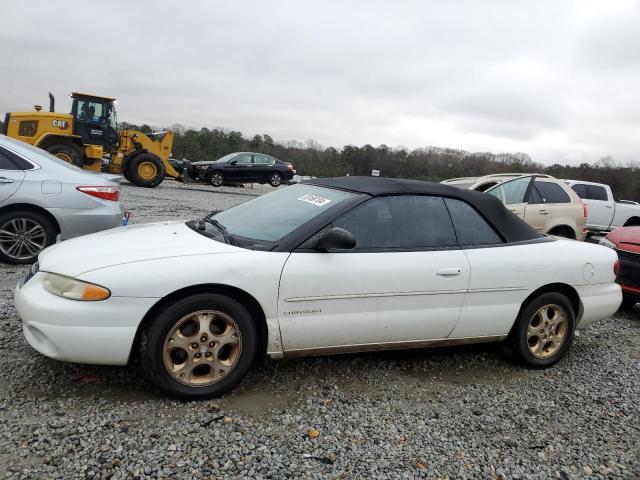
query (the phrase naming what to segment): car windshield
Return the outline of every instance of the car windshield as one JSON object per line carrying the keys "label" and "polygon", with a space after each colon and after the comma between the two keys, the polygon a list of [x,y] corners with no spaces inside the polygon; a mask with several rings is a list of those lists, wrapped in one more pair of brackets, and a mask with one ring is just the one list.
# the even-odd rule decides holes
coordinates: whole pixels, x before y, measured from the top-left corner
{"label": "car windshield", "polygon": [[237,155],[236,153],[230,153],[232,154],[228,154],[215,161],[214,163],[224,163],[228,161]]}
{"label": "car windshield", "polygon": [[330,208],[334,207],[356,195],[348,192],[302,184],[298,184],[280,189],[274,192],[266,194],[216,214],[212,218],[218,221],[230,235],[261,241],[272,242],[277,241]]}

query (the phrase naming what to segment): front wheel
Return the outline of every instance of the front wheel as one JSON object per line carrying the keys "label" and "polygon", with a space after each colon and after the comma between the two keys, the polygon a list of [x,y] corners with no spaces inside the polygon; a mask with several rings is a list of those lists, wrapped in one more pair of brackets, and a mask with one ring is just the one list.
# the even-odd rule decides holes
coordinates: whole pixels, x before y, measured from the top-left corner
{"label": "front wheel", "polygon": [[142,153],[137,155],[128,162],[125,173],[125,177],[130,181],[137,186],[151,188],[155,187],[163,181],[165,173],[165,169],[164,165],[159,157],[150,153]]}
{"label": "front wheel", "polygon": [[220,187],[223,185],[224,179],[223,173],[219,171],[215,171],[210,174],[209,180],[212,186],[216,187]]}
{"label": "front wheel", "polygon": [[568,298],[562,294],[553,292],[540,295],[523,308],[514,325],[506,341],[505,350],[514,358],[527,365],[538,368],[548,367],[556,363],[565,355],[573,341],[575,329],[575,314]]}
{"label": "front wheel", "polygon": [[277,187],[281,185],[282,181],[282,176],[278,173],[272,173],[269,178],[269,184],[273,187]]}
{"label": "front wheel", "polygon": [[632,310],[635,306],[638,301],[637,297],[633,297],[627,296],[623,294],[623,298],[620,309],[625,310]]}
{"label": "front wheel", "polygon": [[243,379],[254,359],[257,351],[257,331],[254,323],[246,308],[234,299],[219,294],[197,294],[179,301],[165,309],[142,332],[140,347],[141,364],[146,375],[156,386],[169,395],[181,398],[202,399],[218,396],[232,389]]}

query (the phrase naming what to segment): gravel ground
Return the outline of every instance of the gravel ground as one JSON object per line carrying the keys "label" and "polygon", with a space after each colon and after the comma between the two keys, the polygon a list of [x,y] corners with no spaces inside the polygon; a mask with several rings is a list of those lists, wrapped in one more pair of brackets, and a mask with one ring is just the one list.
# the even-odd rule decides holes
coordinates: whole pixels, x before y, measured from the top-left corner
{"label": "gravel ground", "polygon": [[[11,478],[174,478],[469,478],[640,478],[640,310],[618,315],[581,331],[569,356],[548,371],[527,370],[504,360],[495,345],[271,361],[257,365],[235,393],[211,402],[179,402],[164,398],[143,379],[139,366],[119,367],[82,366],[53,361],[34,352],[25,342],[12,301],[12,289],[25,267],[0,266],[0,423],[0,476]],[[211,189],[207,186],[166,182],[155,191],[123,186],[123,202],[133,213],[132,222],[195,217],[215,208],[226,208],[272,187]]]}

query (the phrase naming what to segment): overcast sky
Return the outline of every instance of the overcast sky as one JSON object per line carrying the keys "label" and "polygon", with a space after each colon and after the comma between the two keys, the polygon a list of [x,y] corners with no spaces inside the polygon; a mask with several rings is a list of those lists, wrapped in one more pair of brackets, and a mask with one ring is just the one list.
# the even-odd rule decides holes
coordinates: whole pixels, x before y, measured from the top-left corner
{"label": "overcast sky", "polygon": [[189,127],[224,127],[248,134],[267,133],[279,141],[313,139],[325,146],[342,147],[345,143],[416,147],[432,145],[476,151],[525,152],[543,164],[592,162],[607,154],[619,161],[640,160],[640,2],[624,0],[579,1],[324,1],[320,2],[140,1],[41,1],[3,0],[0,9],[0,112],[31,109],[33,104],[48,105],[47,91],[55,92],[59,110],[70,110],[69,91],[76,90],[117,97],[119,120],[163,126],[179,123]]}

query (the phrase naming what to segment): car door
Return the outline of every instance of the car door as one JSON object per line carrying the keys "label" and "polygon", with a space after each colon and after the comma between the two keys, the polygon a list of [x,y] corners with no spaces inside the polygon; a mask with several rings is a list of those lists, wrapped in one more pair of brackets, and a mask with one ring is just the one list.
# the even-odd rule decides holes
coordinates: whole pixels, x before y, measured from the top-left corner
{"label": "car door", "polygon": [[365,350],[377,348],[419,345],[421,341],[446,338],[456,325],[465,296],[470,274],[467,258],[457,244],[451,221],[442,197],[406,195],[372,198],[343,215],[327,227],[341,227],[352,233],[357,241],[354,250],[319,252],[301,248],[292,252],[283,269],[278,302],[280,328],[285,354]]}
{"label": "car door", "polygon": [[471,273],[468,289],[461,312],[461,316],[449,338],[461,338],[465,339],[495,337],[497,341],[509,331],[521,305],[527,284],[527,248],[507,246],[501,236],[478,212],[474,207],[458,199],[446,199],[446,205],[453,221],[458,241],[469,262]]}
{"label": "car door", "polygon": [[526,200],[528,197],[530,188],[534,178],[533,176],[524,176],[503,182],[485,191],[485,193],[495,196],[502,201],[508,209],[524,220],[525,214],[527,204]]}
{"label": "car door", "polygon": [[25,177],[25,172],[12,158],[13,154],[2,147],[0,147],[0,204],[11,197],[19,188]]}
{"label": "car door", "polygon": [[251,154],[240,154],[229,161],[224,171],[225,179],[236,181],[248,181],[252,179],[252,174],[253,162]]}
{"label": "car door", "polygon": [[[582,206],[578,202],[574,203],[570,195],[556,180],[542,177],[537,177],[533,185],[532,192],[535,190],[541,196],[542,204],[538,214],[541,216],[540,223],[545,223],[544,228],[540,231],[547,234],[554,226],[561,225],[565,225],[571,227],[576,235],[580,234],[582,229],[579,225],[582,220],[584,215]],[[526,219],[527,223],[533,224]]]}
{"label": "car door", "polygon": [[255,180],[264,182],[268,181],[269,177],[273,170],[273,166],[274,162],[272,158],[266,155],[258,154],[254,154],[254,160],[253,167]]}
{"label": "car door", "polygon": [[613,219],[614,213],[614,206],[613,197],[608,194],[607,190],[604,186],[598,185],[585,184],[585,197],[583,201],[587,204],[587,210],[588,214],[587,221],[587,227],[597,229],[608,229]]}
{"label": "car door", "polygon": [[527,202],[525,206],[524,220],[537,231],[543,233],[547,232],[551,221],[551,210],[550,206],[546,205],[542,193],[538,187],[542,187],[538,181],[538,179],[536,179],[530,189],[527,198]]}

